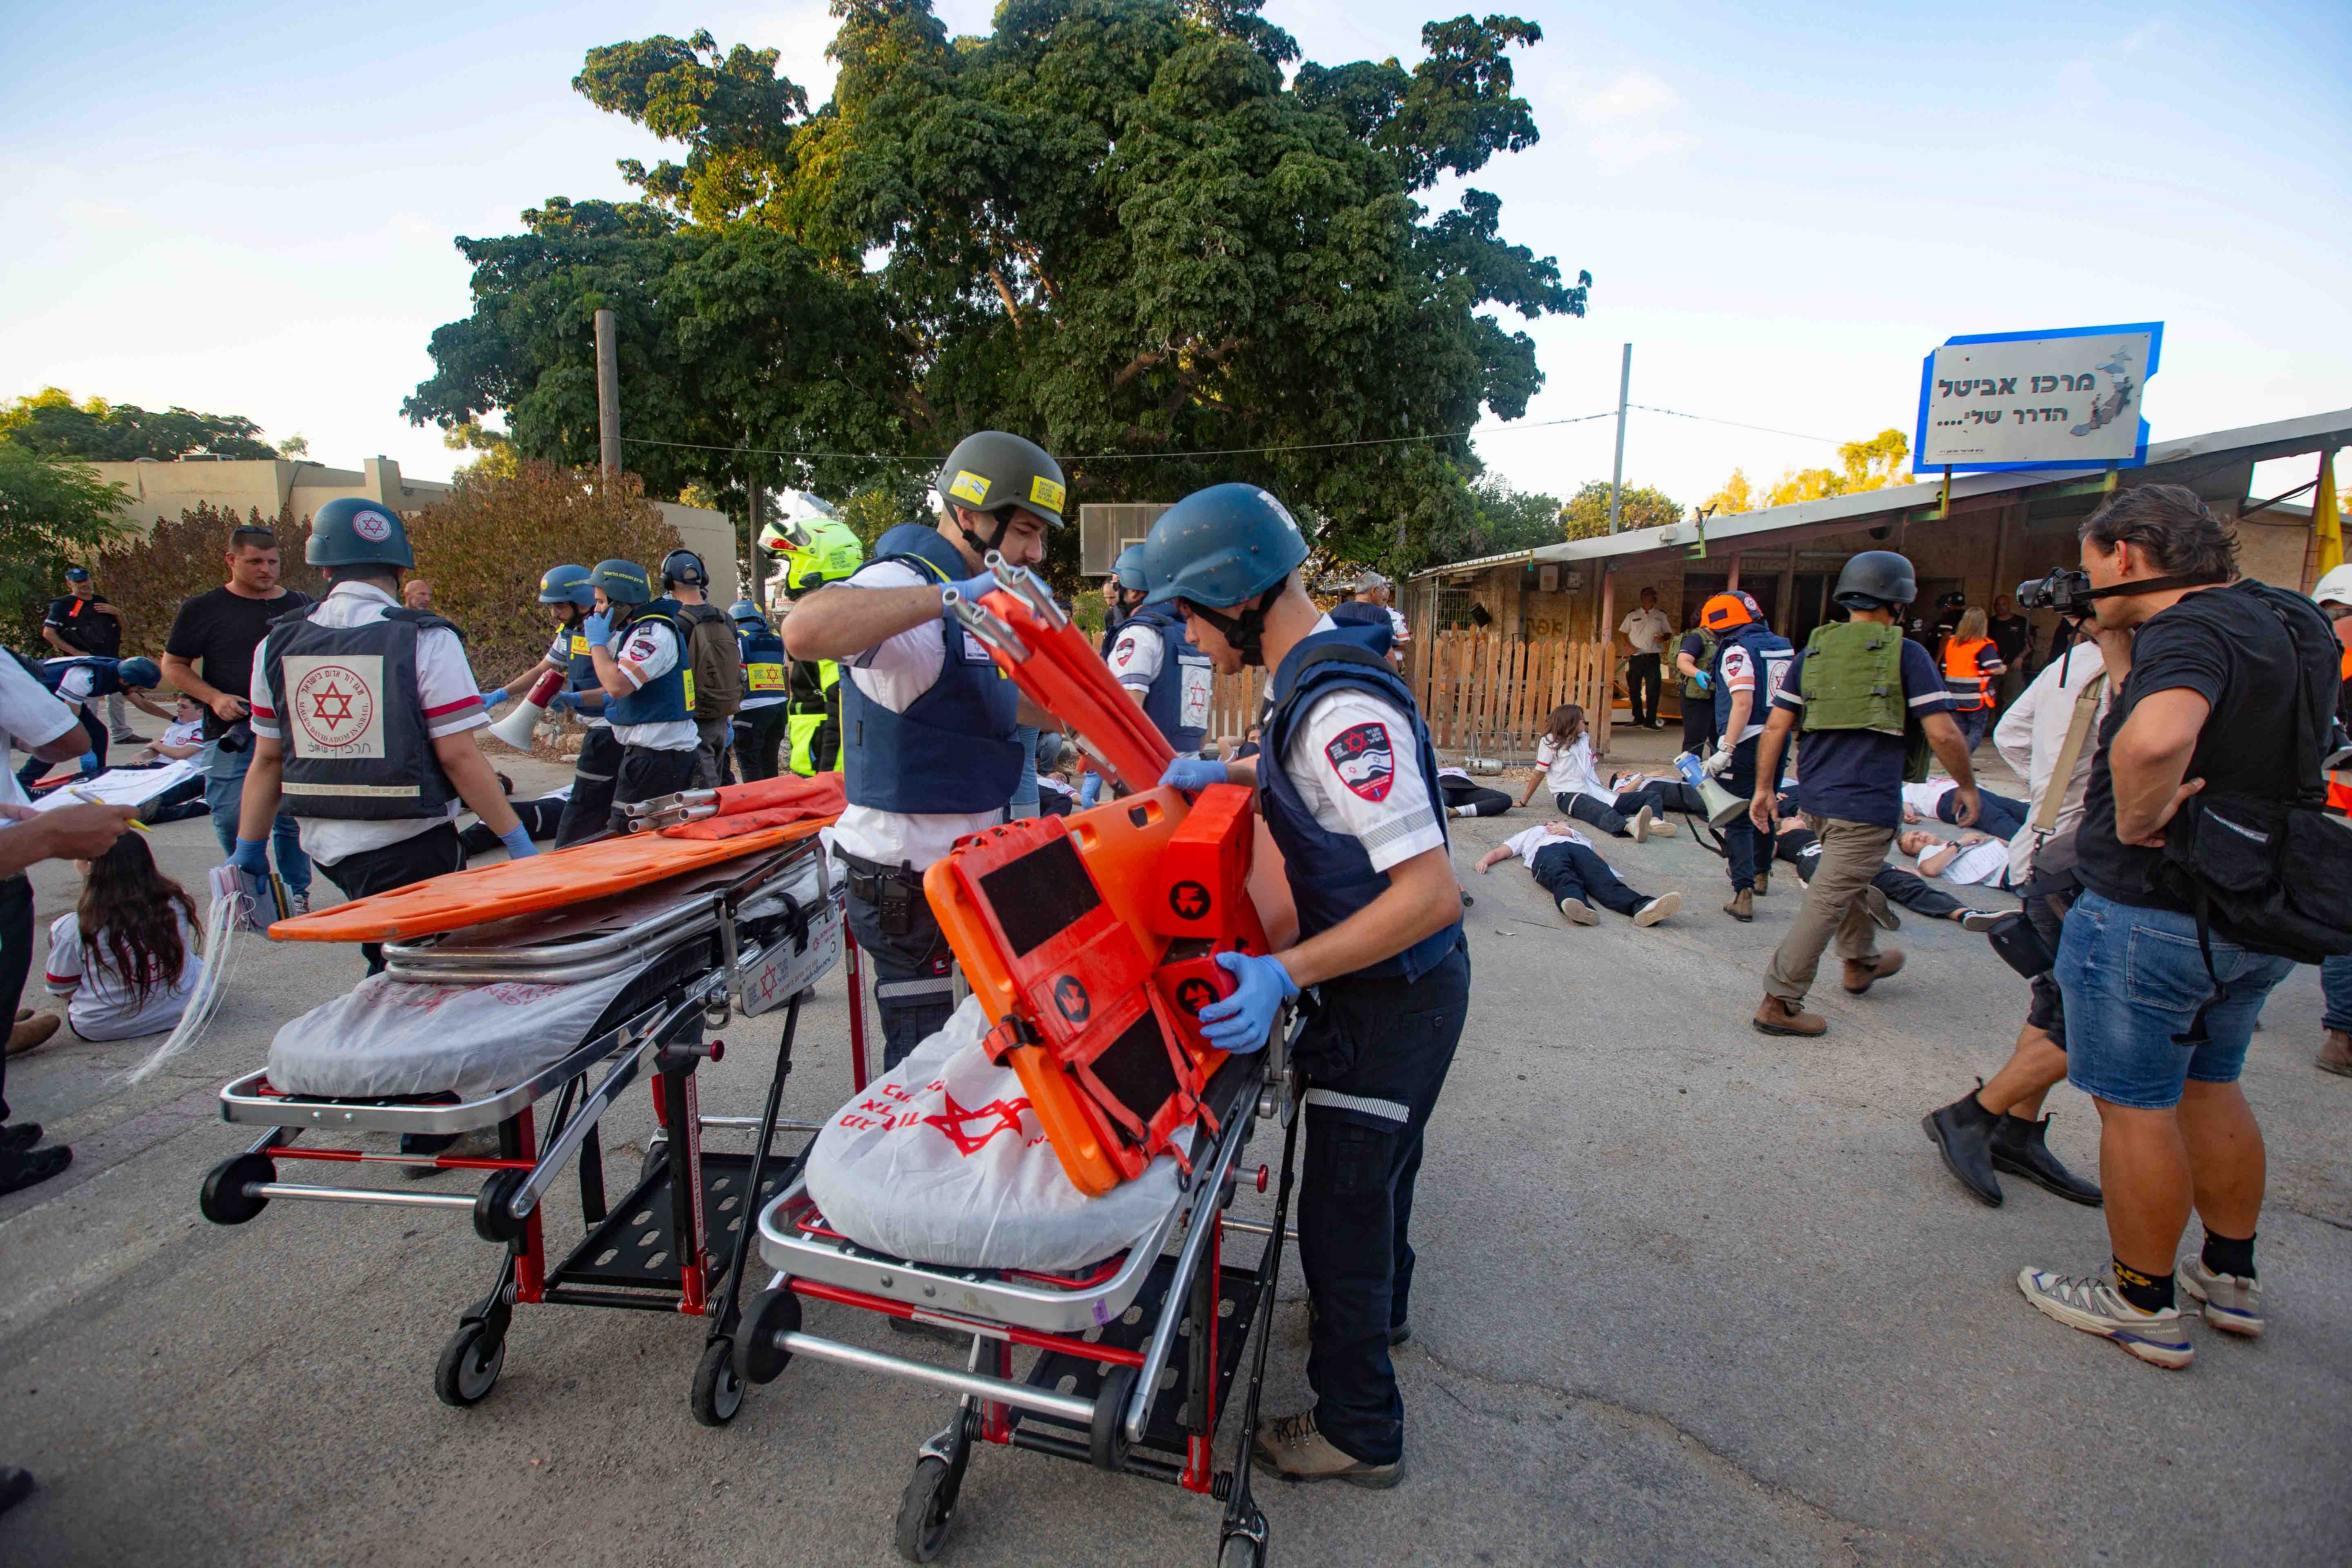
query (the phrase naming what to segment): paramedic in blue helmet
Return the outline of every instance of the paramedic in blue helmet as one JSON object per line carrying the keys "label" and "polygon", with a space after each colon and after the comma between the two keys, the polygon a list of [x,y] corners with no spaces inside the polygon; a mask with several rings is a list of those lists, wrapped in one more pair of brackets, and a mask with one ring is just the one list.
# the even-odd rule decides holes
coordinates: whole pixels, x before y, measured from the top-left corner
{"label": "paramedic in blue helmet", "polygon": [[974,599],[996,585],[984,559],[998,551],[1009,563],[1032,567],[1044,560],[1050,531],[1063,525],[1063,470],[1043,448],[1020,436],[989,430],[968,437],[952,450],[934,483],[936,523],[900,523],[877,540],[874,557],[849,577],[801,597],[782,629],[793,659],[840,661],[845,808],[834,829],[834,849],[845,867],[847,923],[872,962],[888,1068],[945,1024],[954,1005],[950,952],[921,889],[922,873],[963,836],[1003,823],[1028,761],[1015,731],[1024,724],[1059,729],[1055,716],[1029,703],[944,605],[945,588]]}
{"label": "paramedic in blue helmet", "polygon": [[492,706],[526,692],[547,672],[562,673],[565,683],[548,706],[574,712],[584,730],[572,784],[555,837],[555,847],[565,847],[603,831],[606,826],[621,750],[602,713],[606,700],[582,625],[595,605],[589,568],[569,563],[551,567],[541,577],[537,601],[552,609],[557,623],[552,643],[536,664],[501,687],[480,693],[485,706]]}
{"label": "paramedic in blue helmet", "polygon": [[735,602],[728,612],[738,643],[745,694],[735,718],[734,751],[745,783],[776,777],[791,710],[791,665],[782,640],[753,601],[746,599]]}
{"label": "paramedic in blue helmet", "polygon": [[701,736],[694,716],[694,682],[680,602],[656,595],[646,569],[625,560],[611,559],[600,563],[590,575],[595,607],[582,625],[605,701],[604,713],[620,751],[606,825],[615,834],[627,832],[626,806],[684,791],[693,785]]}
{"label": "paramedic in blue helmet", "polygon": [[[414,567],[413,551],[399,516],[374,501],[342,497],[322,505],[314,518],[305,561],[324,570],[331,589],[323,600],[273,624],[254,658],[248,702],[256,747],[244,784],[237,838],[229,864],[266,877],[266,843],[281,805],[298,820],[304,853],[348,898],[358,899],[465,868],[466,857],[454,819],[470,808],[517,859],[537,853],[470,731],[488,721],[457,629],[446,619],[399,605],[400,572]],[[370,974],[384,967],[379,945],[362,945]]]}
{"label": "paramedic in blue helmet", "polygon": [[[96,710],[99,698],[124,697],[149,714],[170,720],[174,715],[145,696],[162,681],[162,672],[155,661],[141,657],[121,659],[80,655],[44,661],[35,671],[43,686],[75,712],[89,745],[81,757],[81,776],[91,777],[105,770],[110,734]],[[48,772],[50,764],[36,756],[18,771],[18,784],[27,792]]]}
{"label": "paramedic in blue helmet", "polygon": [[1142,603],[1150,587],[1142,562],[1142,544],[1122,551],[1113,568],[1123,594],[1139,593],[1138,605],[1120,624],[1106,660],[1116,680],[1142,706],[1147,715],[1180,757],[1197,757],[1205,736],[1212,697],[1213,672],[1209,660],[1188,638],[1182,616],[1171,605]]}
{"label": "paramedic in blue helmet", "polygon": [[1299,576],[1308,545],[1277,499],[1250,484],[1223,484],[1194,493],[1162,515],[1145,542],[1152,603],[1179,605],[1195,642],[1223,674],[1256,665],[1270,670],[1261,753],[1247,763],[1173,762],[1163,782],[1190,792],[1223,781],[1255,785],[1259,810],[1282,854],[1299,919],[1300,942],[1279,955],[1219,954],[1238,988],[1200,1014],[1210,1040],[1232,1051],[1262,1049],[1283,1002],[1313,986],[1321,997],[1298,1042],[1308,1141],[1297,1226],[1312,1310],[1307,1378],[1317,1398],[1311,1410],[1265,1421],[1254,1437],[1258,1463],[1290,1479],[1391,1487],[1402,1478],[1403,1409],[1389,1353],[1409,1335],[1408,1299],[1415,1260],[1407,1235],[1425,1131],[1466,1018],[1470,970],[1431,739],[1409,689],[1374,647],[1391,628],[1347,626],[1318,611]]}

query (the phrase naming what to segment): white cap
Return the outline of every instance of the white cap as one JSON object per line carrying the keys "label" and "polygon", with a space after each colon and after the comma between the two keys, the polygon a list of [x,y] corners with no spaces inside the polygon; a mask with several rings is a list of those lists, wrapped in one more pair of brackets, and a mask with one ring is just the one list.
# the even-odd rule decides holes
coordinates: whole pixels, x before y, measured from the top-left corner
{"label": "white cap", "polygon": [[2336,604],[2352,605],[2352,562],[2338,566],[2322,575],[2312,590],[2311,597],[2320,605]]}

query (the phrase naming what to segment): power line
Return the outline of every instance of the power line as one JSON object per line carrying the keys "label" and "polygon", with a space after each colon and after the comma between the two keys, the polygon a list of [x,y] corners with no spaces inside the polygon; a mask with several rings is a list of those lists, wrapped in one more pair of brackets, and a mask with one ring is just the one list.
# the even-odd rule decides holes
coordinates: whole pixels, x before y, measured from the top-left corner
{"label": "power line", "polygon": [[1701,416],[1649,405],[1628,405],[1634,408],[1696,421],[1789,437],[1834,446],[1846,444],[1831,438]]}

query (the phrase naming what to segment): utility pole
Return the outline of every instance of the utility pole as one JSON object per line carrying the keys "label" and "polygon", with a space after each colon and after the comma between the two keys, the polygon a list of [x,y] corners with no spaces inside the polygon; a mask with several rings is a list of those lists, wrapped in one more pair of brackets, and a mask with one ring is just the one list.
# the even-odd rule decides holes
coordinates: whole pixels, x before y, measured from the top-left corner
{"label": "utility pole", "polygon": [[1615,454],[1608,518],[1610,535],[1615,535],[1620,530],[1622,468],[1632,349],[1630,342],[1623,345],[1621,371],[1621,388],[1616,424]]}
{"label": "utility pole", "polygon": [[618,391],[615,315],[612,309],[601,308],[594,310],[595,357],[600,441],[600,470],[605,477],[618,476],[623,467]]}
{"label": "utility pole", "polygon": [[761,519],[763,489],[760,477],[755,468],[748,480],[748,522],[749,550],[747,554],[751,600],[764,613],[767,607],[762,593],[762,559],[758,546]]}

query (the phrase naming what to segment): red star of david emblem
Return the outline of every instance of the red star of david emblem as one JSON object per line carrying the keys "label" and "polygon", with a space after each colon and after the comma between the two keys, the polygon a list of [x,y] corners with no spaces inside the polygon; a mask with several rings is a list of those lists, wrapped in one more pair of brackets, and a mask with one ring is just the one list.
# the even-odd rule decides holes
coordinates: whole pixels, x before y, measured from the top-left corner
{"label": "red star of david emblem", "polygon": [[[971,1110],[957,1103],[951,1093],[944,1093],[945,1112],[921,1117],[922,1123],[938,1127],[956,1146],[961,1155],[969,1158],[1000,1132],[1011,1131],[1017,1139],[1022,1136],[1020,1113],[1031,1105],[1026,1097],[1009,1100],[1000,1098]],[[982,1128],[976,1134],[971,1130],[976,1123]]]}
{"label": "red star of david emblem", "polygon": [[[314,716],[323,721],[345,721],[352,718],[351,695],[341,692],[331,682],[314,698]],[[336,705],[331,709],[330,702]]]}

